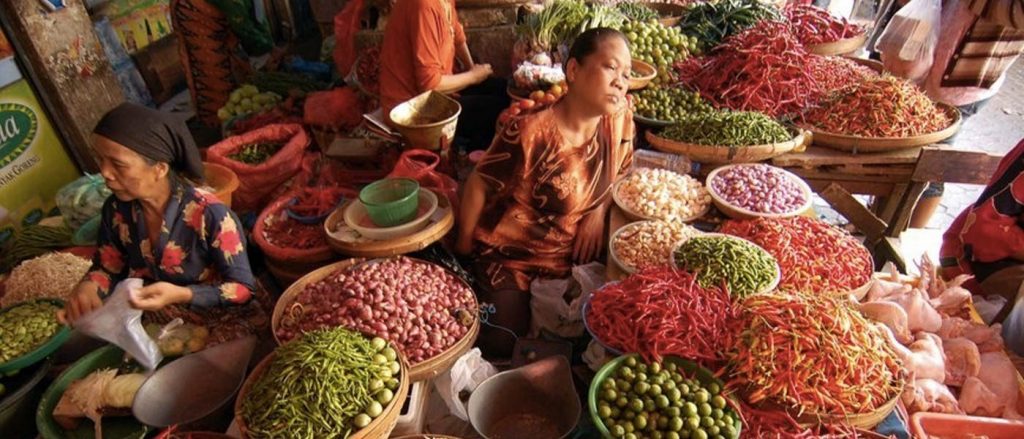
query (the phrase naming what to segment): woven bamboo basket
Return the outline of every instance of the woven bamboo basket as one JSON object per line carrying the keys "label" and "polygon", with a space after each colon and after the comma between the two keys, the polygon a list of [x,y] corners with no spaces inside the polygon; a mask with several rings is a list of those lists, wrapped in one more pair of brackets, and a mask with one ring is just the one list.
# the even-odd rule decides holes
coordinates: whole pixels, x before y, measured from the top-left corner
{"label": "woven bamboo basket", "polygon": [[664,26],[669,27],[676,26],[680,22],[685,11],[685,7],[680,4],[655,2],[653,3],[645,3],[646,6],[656,11],[661,18],[657,21]]}
{"label": "woven bamboo basket", "polygon": [[329,216],[324,223],[324,228],[329,246],[337,253],[354,257],[365,257],[370,258],[395,256],[421,250],[443,238],[453,229],[455,221],[455,215],[448,199],[444,195],[438,194],[438,209],[447,209],[443,218],[410,235],[387,240],[376,240],[365,242],[348,242],[338,239],[331,233],[340,223],[344,222],[344,213],[347,208],[354,200],[347,202]]}
{"label": "woven bamboo basket", "polygon": [[653,65],[637,59],[633,59],[632,62],[631,70],[641,76],[635,77],[630,77],[628,82],[629,90],[637,90],[645,88],[658,74],[657,70]]}
{"label": "woven bamboo basket", "polygon": [[[398,355],[401,366],[399,385],[392,400],[384,409],[381,415],[376,418],[366,427],[351,434],[349,439],[387,439],[397,423],[402,407],[408,395],[412,379],[409,373],[410,368],[404,355],[399,350]],[[242,407],[247,396],[254,384],[270,366],[276,355],[272,352],[255,367],[244,383],[235,402],[234,414],[242,439],[250,438],[242,412]]]}
{"label": "woven bamboo basket", "polygon": [[961,128],[962,118],[958,108],[942,103],[935,104],[948,114],[952,121],[949,126],[939,131],[905,138],[887,137],[867,137],[824,132],[808,126],[804,127],[813,134],[813,144],[854,153],[862,152],[866,153],[881,152],[919,147],[942,142],[955,134]]}
{"label": "woven bamboo basket", "polygon": [[712,164],[723,164],[757,162],[767,160],[791,152],[803,152],[811,142],[812,137],[810,132],[803,130],[792,130],[794,136],[791,140],[779,143],[738,147],[693,144],[671,140],[661,137],[649,130],[646,134],[646,140],[657,150],[670,153],[683,155],[696,162]]}
{"label": "woven bamboo basket", "polygon": [[853,37],[840,40],[834,42],[811,45],[807,47],[808,51],[814,54],[825,56],[836,55],[842,55],[855,52],[865,45],[867,38],[867,33],[863,33]]}
{"label": "woven bamboo basket", "polygon": [[797,183],[804,195],[806,201],[798,208],[789,212],[776,214],[756,212],[731,204],[715,191],[711,183],[719,173],[728,169],[748,165],[744,164],[737,164],[735,165],[728,165],[717,168],[708,175],[705,181],[705,186],[712,198],[713,202],[720,211],[731,218],[737,219],[766,218],[783,218],[801,215],[812,207],[814,193],[806,182],[798,176],[788,171],[779,168],[775,168],[783,172],[792,180]]}
{"label": "woven bamboo basket", "polygon": [[[664,220],[664,218],[653,217],[644,215],[634,211],[628,207],[619,194],[621,186],[624,180],[621,179],[612,186],[612,197],[614,202],[621,210],[626,219],[630,221]],[[678,219],[676,221],[688,223],[698,220],[707,214],[710,210],[712,203],[708,203],[701,211],[689,217]]]}
{"label": "woven bamboo basket", "polygon": [[[414,365],[410,369],[410,376],[412,381],[420,381],[432,378],[449,369],[457,359],[470,350],[475,342],[480,330],[480,322],[475,313],[476,305],[473,305],[474,321],[467,333],[462,339],[438,355]],[[338,270],[345,270],[367,260],[358,258],[345,260],[323,267],[312,272],[293,283],[281,296],[276,303],[272,316],[272,329],[275,342],[280,345],[281,341],[278,337],[278,332],[286,313],[291,312],[292,305],[298,295],[310,284],[322,280]],[[430,263],[419,259],[412,259],[425,263]],[[457,279],[461,279],[453,275]]]}
{"label": "woven bamboo basket", "polygon": [[884,73],[884,65],[879,61],[871,59],[862,58],[851,56],[842,56],[860,65],[867,67],[880,74]]}
{"label": "woven bamboo basket", "polygon": [[799,416],[795,416],[796,421],[802,424],[807,425],[831,424],[832,425],[845,423],[853,427],[868,430],[872,430],[893,412],[899,402],[902,391],[902,385],[900,391],[896,392],[892,398],[873,411],[865,414],[845,415],[818,414],[806,413]]}

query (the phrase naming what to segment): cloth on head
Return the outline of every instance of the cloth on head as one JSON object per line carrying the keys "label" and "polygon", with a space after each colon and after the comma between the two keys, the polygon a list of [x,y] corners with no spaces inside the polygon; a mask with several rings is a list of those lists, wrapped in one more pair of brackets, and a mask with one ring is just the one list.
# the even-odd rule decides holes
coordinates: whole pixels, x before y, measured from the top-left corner
{"label": "cloth on head", "polygon": [[196,182],[202,182],[204,178],[204,169],[201,156],[188,129],[183,121],[168,114],[143,106],[126,102],[108,112],[99,122],[93,132],[120,144],[152,160],[169,163],[172,169],[184,174]]}

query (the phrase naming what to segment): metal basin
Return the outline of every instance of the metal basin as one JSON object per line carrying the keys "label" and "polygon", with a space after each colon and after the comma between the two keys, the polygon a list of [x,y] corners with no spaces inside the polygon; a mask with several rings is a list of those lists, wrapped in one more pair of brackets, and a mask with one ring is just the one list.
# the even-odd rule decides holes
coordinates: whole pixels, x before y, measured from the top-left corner
{"label": "metal basin", "polygon": [[470,397],[468,410],[471,424],[480,435],[488,439],[509,439],[520,438],[543,439],[556,439],[568,437],[577,425],[581,412],[581,404],[575,390],[569,362],[565,357],[558,356],[547,358],[517,369],[497,374],[480,384]]}

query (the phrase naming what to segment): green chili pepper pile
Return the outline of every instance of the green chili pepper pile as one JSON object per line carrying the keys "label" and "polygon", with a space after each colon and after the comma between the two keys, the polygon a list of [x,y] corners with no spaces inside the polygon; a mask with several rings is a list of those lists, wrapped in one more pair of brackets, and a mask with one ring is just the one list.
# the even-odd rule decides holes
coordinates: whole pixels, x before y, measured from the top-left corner
{"label": "green chili pepper pile", "polygon": [[279,143],[254,143],[243,147],[239,152],[227,156],[233,160],[252,165],[261,164],[278,152],[284,146]]}
{"label": "green chili pepper pile", "polygon": [[880,329],[842,299],[828,295],[777,291],[748,297],[742,304],[744,330],[730,355],[731,379],[726,386],[745,392],[745,401],[755,405],[767,402],[781,405],[798,414],[807,413],[839,415],[863,414],[872,412],[899,394],[903,389],[902,365]]}
{"label": "green chili pepper pile", "polygon": [[708,288],[725,285],[728,289],[731,296],[735,298],[742,298],[761,291],[770,286],[776,277],[778,268],[775,260],[769,253],[742,239],[721,235],[694,237],[684,242],[674,253],[674,259],[678,267],[697,274],[698,283],[704,288]]}
{"label": "green chili pepper pile", "polygon": [[890,75],[884,75],[878,78],[865,80],[845,94],[805,113],[802,120],[810,126],[827,132],[868,137],[888,137],[903,138],[926,134],[942,130],[949,126],[951,121],[949,116],[914,85],[903,79]]}
{"label": "green chili pepper pile", "polygon": [[719,111],[696,114],[690,114],[682,118],[674,125],[667,128],[661,135],[667,138],[683,142],[704,145],[739,147],[784,142],[792,139],[793,135],[783,126],[773,119],[763,114],[754,112],[740,112]]}
{"label": "green chili pepper pile", "polygon": [[740,32],[764,20],[780,20],[782,16],[779,10],[765,2],[757,0],[724,0],[715,2],[700,2],[689,5],[686,10],[679,25],[684,34],[697,37],[703,49],[707,50],[718,45],[727,37]]}
{"label": "green chili pepper pile", "polygon": [[303,438],[348,437],[378,417],[393,399],[398,388],[400,367],[396,351],[380,338],[369,339],[358,333],[340,328],[306,333],[299,339],[279,347],[271,364],[253,385],[242,407],[242,415],[250,438],[290,437]]}
{"label": "green chili pepper pile", "polygon": [[51,338],[61,328],[56,318],[56,313],[61,307],[49,302],[28,302],[14,306],[0,316],[0,363],[6,363],[34,350]]}

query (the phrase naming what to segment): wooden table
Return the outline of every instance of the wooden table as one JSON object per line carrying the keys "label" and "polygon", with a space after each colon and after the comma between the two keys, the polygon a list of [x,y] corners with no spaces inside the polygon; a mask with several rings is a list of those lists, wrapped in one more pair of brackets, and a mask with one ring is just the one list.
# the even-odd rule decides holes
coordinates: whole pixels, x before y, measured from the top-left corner
{"label": "wooden table", "polygon": [[[871,154],[854,154],[811,145],[804,153],[791,153],[773,159],[770,163],[788,170],[804,178],[812,188],[838,212],[848,219],[866,238],[865,243],[872,251],[879,266],[886,261],[894,262],[905,272],[905,263],[897,250],[900,233],[908,227],[913,210],[929,182],[941,182],[985,185],[1002,157],[981,152],[957,150],[945,145],[932,145],[926,147]],[[873,195],[877,199],[871,208],[865,206],[852,195]]]}

